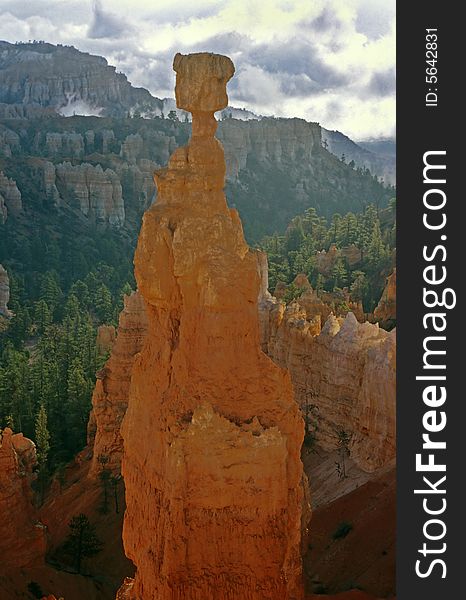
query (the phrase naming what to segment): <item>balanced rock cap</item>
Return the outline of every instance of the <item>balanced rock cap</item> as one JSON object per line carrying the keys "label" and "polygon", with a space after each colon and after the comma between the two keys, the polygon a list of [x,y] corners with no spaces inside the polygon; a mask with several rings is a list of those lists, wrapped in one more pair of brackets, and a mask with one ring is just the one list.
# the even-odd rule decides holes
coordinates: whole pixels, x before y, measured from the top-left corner
{"label": "balanced rock cap", "polygon": [[197,111],[208,112],[215,112],[228,106],[228,97],[226,91],[226,84],[233,75],[235,71],[233,63],[229,57],[212,53],[205,52],[185,55],[177,53],[174,58],[173,67],[176,73],[176,84],[175,88],[176,104],[178,108],[191,112]]}

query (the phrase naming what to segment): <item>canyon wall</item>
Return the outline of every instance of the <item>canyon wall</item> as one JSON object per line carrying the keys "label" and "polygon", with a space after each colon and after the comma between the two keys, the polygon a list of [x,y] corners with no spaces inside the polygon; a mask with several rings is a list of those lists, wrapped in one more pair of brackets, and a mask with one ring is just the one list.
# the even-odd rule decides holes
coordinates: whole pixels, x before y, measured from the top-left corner
{"label": "canyon wall", "polygon": [[46,528],[39,520],[37,511],[32,502],[32,496],[31,483],[34,477],[33,470],[36,464],[36,457],[35,446],[32,441],[24,437],[21,433],[14,434],[10,428],[5,428],[0,434],[0,570],[6,570],[10,568],[28,567],[42,564],[44,560],[46,547]]}
{"label": "canyon wall", "polygon": [[161,101],[153,97],[146,89],[133,87],[124,74],[116,72],[115,67],[108,65],[106,58],[82,52],[71,46],[56,46],[46,43],[12,44],[0,40],[0,102],[10,104],[19,104],[60,109],[64,115],[83,114],[125,116],[131,107],[138,104],[145,104],[154,110],[162,108]]}
{"label": "canyon wall", "polygon": [[219,124],[218,137],[224,147],[227,166],[227,178],[236,179],[240,171],[248,167],[248,161],[256,161],[262,163],[285,165],[298,161],[311,162],[315,155],[319,153],[321,147],[320,126],[316,123],[309,123],[301,119],[286,119],[262,118],[264,119],[246,122],[233,119],[226,119]]}
{"label": "canyon wall", "polygon": [[[51,165],[47,172],[47,184],[54,194],[54,189],[58,190],[60,197],[71,206],[80,210],[82,214],[95,223],[108,223],[116,227],[120,227],[124,224],[125,216],[124,202],[122,195],[122,186],[116,173],[110,169],[105,170],[99,165],[95,166],[85,163],[75,166],[67,162],[55,166]],[[53,168],[55,172],[55,178],[53,178]]]}
{"label": "canyon wall", "polygon": [[353,313],[349,312],[344,319],[336,317],[331,313],[324,322],[320,314],[315,314],[313,304],[308,314],[305,295],[287,306],[273,298],[265,299],[260,305],[262,329],[262,347],[275,362],[289,370],[293,383],[296,399],[304,412],[312,421],[312,434],[320,446],[327,450],[337,448],[342,431],[348,435],[351,456],[358,466],[367,471],[373,471],[391,462],[395,458],[396,368],[395,364],[396,342],[395,331],[389,332],[370,322],[359,323]]}
{"label": "canyon wall", "polygon": [[115,475],[120,474],[123,445],[120,431],[121,423],[127,409],[129,389],[134,361],[141,349],[147,330],[147,317],[143,298],[138,292],[134,292],[129,296],[124,296],[124,308],[120,314],[116,340],[113,343],[110,356],[105,365],[97,374],[97,378],[92,400],[92,407],[88,427],[88,445],[93,448],[93,455],[89,473],[91,477],[95,478],[102,467],[102,459],[106,461],[104,466]]}
{"label": "canyon wall", "polygon": [[234,71],[230,59],[208,53],[175,57],[177,106],[193,113],[193,135],[189,145],[174,151],[167,168],[157,171],[158,201],[145,213],[135,258],[135,275],[148,312],[148,332],[143,348],[134,364],[127,411],[122,428],[124,447],[122,470],[125,479],[127,507],[123,535],[125,550],[137,567],[135,582],[125,582],[120,598],[273,600],[303,598],[300,549],[305,485],[300,453],[304,430],[302,418],[294,399],[289,375],[261,352],[257,306],[260,284],[257,257],[246,245],[237,211],[227,208],[223,191],[225,167],[222,147],[214,137],[216,126],[214,112],[228,105],[224,86]]}

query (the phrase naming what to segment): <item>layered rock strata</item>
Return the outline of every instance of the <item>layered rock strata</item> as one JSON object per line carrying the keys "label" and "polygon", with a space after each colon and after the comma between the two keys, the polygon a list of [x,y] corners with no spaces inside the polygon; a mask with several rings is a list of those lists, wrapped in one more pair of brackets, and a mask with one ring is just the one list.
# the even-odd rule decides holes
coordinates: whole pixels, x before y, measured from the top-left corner
{"label": "layered rock strata", "polygon": [[136,357],[142,347],[147,330],[147,317],[143,298],[138,292],[134,292],[130,295],[124,297],[124,307],[120,315],[116,340],[112,341],[112,348],[110,356],[105,365],[97,374],[97,378],[92,400],[92,409],[88,426],[88,445],[93,448],[93,456],[89,474],[92,478],[97,476],[103,464],[116,475],[120,473],[123,444],[120,431],[122,421],[127,409],[132,368]]}
{"label": "layered rock strata", "polygon": [[289,370],[293,383],[296,399],[305,415],[313,414],[311,428],[318,443],[326,450],[337,448],[342,430],[349,436],[349,449],[352,457],[359,467],[370,472],[387,464],[395,458],[396,342],[395,331],[389,332],[370,322],[359,323],[353,313],[349,312],[344,319],[336,317],[331,313],[321,328],[321,315],[315,315],[313,310],[308,314],[300,299],[286,306],[273,298],[261,303],[262,342],[263,348],[274,361]]}
{"label": "layered rock strata", "polygon": [[31,481],[33,480],[33,470],[36,464],[35,444],[20,433],[14,435],[11,429],[5,428],[0,434],[0,561],[0,570],[39,565],[43,563],[46,549],[46,527],[39,522],[37,512],[32,501]]}
{"label": "layered rock strata", "polygon": [[216,126],[214,112],[228,106],[225,85],[235,71],[232,62],[223,56],[204,53],[175,57],[177,106],[193,114],[192,140],[173,154],[167,168],[157,172],[158,201],[145,213],[135,258],[136,281],[148,308],[148,334],[133,369],[128,409],[122,427],[124,443],[123,471],[127,504],[123,536],[126,552],[138,568],[134,583],[126,583],[119,597],[135,598],[225,600],[303,599],[300,546],[303,493],[303,467],[299,456],[304,429],[288,375],[261,352],[259,341],[258,304],[260,281],[257,257],[246,245],[237,211],[227,208],[224,193],[225,165],[222,146],[214,137]]}
{"label": "layered rock strata", "polygon": [[[94,166],[85,162],[75,167],[67,162],[55,166],[48,167],[47,179],[49,187],[46,193],[55,194],[54,187],[55,186],[61,198],[70,205],[80,210],[82,214],[95,223],[109,224],[116,227],[121,227],[125,220],[125,211],[121,183],[116,173],[110,169],[102,169],[101,165]],[[55,180],[53,181],[53,169],[55,173]]]}

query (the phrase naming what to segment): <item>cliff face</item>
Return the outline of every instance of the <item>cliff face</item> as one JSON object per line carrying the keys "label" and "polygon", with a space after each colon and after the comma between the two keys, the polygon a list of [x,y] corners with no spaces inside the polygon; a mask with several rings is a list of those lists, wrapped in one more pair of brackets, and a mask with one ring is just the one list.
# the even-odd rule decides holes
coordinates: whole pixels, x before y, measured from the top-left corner
{"label": "cliff face", "polygon": [[127,413],[123,422],[124,455],[122,469],[125,480],[127,505],[123,536],[126,552],[138,568],[134,584],[126,583],[119,597],[171,599],[302,599],[300,544],[303,495],[303,471],[300,454],[304,426],[293,396],[289,376],[260,352],[257,306],[260,285],[257,256],[247,248],[236,211],[227,208],[223,190],[225,167],[222,147],[214,137],[216,125],[213,113],[228,105],[224,86],[233,73],[231,60],[214,54],[175,56],[177,105],[193,113],[193,136],[189,145],[174,152],[167,168],[157,172],[158,200],[145,214],[135,257],[135,271],[139,288],[148,308],[148,330],[146,342],[134,365]]}
{"label": "cliff face", "polygon": [[147,330],[147,317],[143,298],[137,291],[124,298],[124,308],[120,314],[118,330],[116,339],[113,343],[111,354],[104,367],[97,374],[97,380],[92,399],[93,408],[90,417],[88,428],[88,445],[93,447],[93,455],[89,473],[91,477],[96,477],[101,469],[99,457],[104,456],[108,461],[105,466],[115,474],[120,472],[123,443],[120,431],[121,423],[127,409],[129,389],[133,364],[136,357],[142,347]]}
{"label": "cliff face", "polygon": [[20,146],[20,140],[19,136],[15,132],[8,128],[0,125],[0,157],[5,157],[10,158],[12,155],[12,153],[18,150]]}
{"label": "cliff face", "polygon": [[161,107],[161,101],[155,98],[145,89],[132,87],[123,73],[117,73],[115,67],[109,66],[105,58],[81,52],[75,48],[67,46],[56,46],[47,43],[13,44],[0,41],[0,102],[8,104],[20,104],[61,109],[64,115],[71,115],[75,112],[87,114],[125,116],[130,107],[143,103],[154,110]]}
{"label": "cliff face", "polygon": [[218,138],[224,146],[227,165],[227,177],[234,180],[238,177],[239,171],[245,169],[251,160],[267,164],[287,165],[296,161],[312,161],[321,146],[320,127],[317,123],[309,123],[301,119],[285,119],[263,118],[264,119],[245,122],[234,119],[227,119],[221,122],[218,133]]}
{"label": "cliff face", "polygon": [[388,278],[387,278],[385,287],[381,298],[377,306],[374,311],[374,317],[385,327],[392,327],[396,322],[396,267]]}
{"label": "cliff face", "polygon": [[[124,203],[122,195],[122,188],[118,177],[115,172],[109,169],[104,170],[99,165],[95,167],[86,163],[74,167],[69,163],[63,163],[55,166],[55,185],[61,198],[71,206],[77,208],[94,223],[107,223],[116,227],[124,225],[125,215]],[[50,172],[46,175],[51,178]]]}
{"label": "cliff face", "polygon": [[46,547],[46,534],[45,527],[39,522],[37,512],[32,503],[32,494],[30,485],[33,478],[33,469],[36,463],[35,447],[32,441],[26,438],[21,434],[13,434],[10,428],[5,428],[0,434],[0,513],[2,517],[0,521],[0,569],[5,570],[10,568],[25,567],[42,564],[44,560]]}
{"label": "cliff face", "polygon": [[22,201],[21,194],[14,180],[9,178],[0,170],[0,223],[4,223],[6,220],[9,213],[16,216],[22,211]]}
{"label": "cliff face", "polygon": [[344,431],[350,438],[349,445],[351,456],[358,466],[367,471],[373,471],[392,461],[395,455],[395,361],[396,343],[395,332],[388,332],[369,322],[359,323],[351,312],[343,319],[330,314],[321,330],[321,317],[307,312],[300,299],[287,307],[272,298],[261,304],[262,344],[265,351],[280,365],[289,369],[297,400],[305,414],[312,415],[313,431],[318,443],[327,451],[338,447],[339,432]]}

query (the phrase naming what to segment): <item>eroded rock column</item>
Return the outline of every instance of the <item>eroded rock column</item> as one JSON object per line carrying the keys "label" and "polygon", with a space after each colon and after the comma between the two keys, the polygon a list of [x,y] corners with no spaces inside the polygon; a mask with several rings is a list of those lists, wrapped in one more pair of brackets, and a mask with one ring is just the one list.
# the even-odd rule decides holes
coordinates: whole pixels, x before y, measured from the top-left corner
{"label": "eroded rock column", "polygon": [[227,106],[226,84],[235,71],[228,57],[205,53],[175,57],[177,106],[193,113],[193,134],[188,146],[175,150],[167,168],[157,172],[158,201],[145,213],[135,258],[135,271],[139,289],[147,305],[148,331],[145,344],[133,367],[128,409],[121,428],[124,442],[123,470],[127,505],[123,535],[126,553],[138,567],[134,584],[126,583],[119,596],[145,600],[292,600],[303,599],[300,548],[304,494],[300,450],[303,438],[303,422],[293,395],[289,374],[273,363],[260,349],[258,311],[260,281],[257,257],[246,245],[238,212],[227,207],[223,190],[225,174],[224,149],[214,136],[216,127],[214,112]]}

